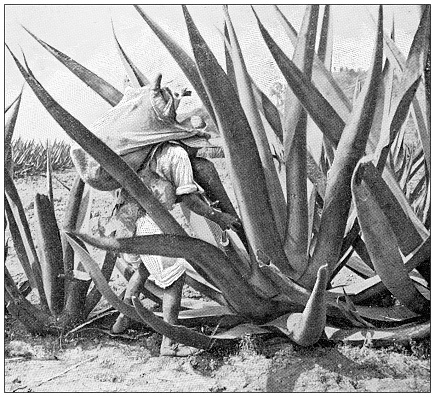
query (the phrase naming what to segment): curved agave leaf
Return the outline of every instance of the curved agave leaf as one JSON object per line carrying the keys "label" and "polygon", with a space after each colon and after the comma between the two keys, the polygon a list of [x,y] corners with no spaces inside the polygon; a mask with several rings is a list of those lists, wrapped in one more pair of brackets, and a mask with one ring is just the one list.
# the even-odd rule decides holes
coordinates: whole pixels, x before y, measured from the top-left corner
{"label": "curved agave leaf", "polygon": [[[389,60],[399,69],[410,75],[417,73],[424,72],[426,63],[428,51],[430,50],[430,6],[427,6],[424,11],[418,28],[413,40],[407,61],[393,41],[388,36],[384,33],[384,40],[387,44],[386,49],[386,54]],[[417,89],[416,96],[413,100],[412,105],[416,114],[417,128],[425,153],[425,158],[430,158],[430,138],[428,128],[426,124],[426,118],[425,114],[429,115],[429,104],[425,106],[425,96],[422,85]]]}
{"label": "curved agave leaf", "polygon": [[[280,113],[278,109],[267,96],[256,84],[250,75],[249,78],[251,82],[253,94],[259,111],[264,117],[269,124],[280,143],[282,143],[283,139],[283,134],[281,122],[281,117]],[[225,50],[226,56],[231,57],[232,49],[231,42],[228,36],[223,34],[219,31],[223,37],[224,42],[225,46]],[[235,89],[238,96],[237,87],[237,82],[234,76],[234,84],[232,81],[232,84]],[[231,58],[231,65],[233,65],[233,62]]]}
{"label": "curved agave leaf", "polygon": [[[63,225],[63,229],[67,230],[76,229],[80,206],[82,201],[85,184],[77,174],[69,196],[65,211]],[[72,276],[74,264],[74,256],[72,248],[68,243],[65,236],[61,236],[62,243],[64,274]]]}
{"label": "curved agave leaf", "polygon": [[134,5],[135,8],[144,20],[164,45],[173,57],[189,80],[201,100],[214,123],[217,125],[213,107],[212,106],[209,98],[201,80],[196,64],[184,50],[156,23],[138,6]]}
{"label": "curved agave leaf", "polygon": [[[284,159],[286,167],[287,213],[285,240],[285,247],[288,257],[293,259],[299,273],[303,273],[308,263],[307,257],[308,235],[307,177],[307,115],[296,96],[287,88],[284,110]],[[293,61],[301,70],[307,78],[311,80],[313,58],[315,50],[315,44],[319,6],[306,6],[306,10],[298,40],[293,57]]]}
{"label": "curved agave leaf", "polygon": [[[74,74],[104,99],[113,106],[120,102],[123,96],[123,94],[110,84],[92,72],[75,61],[71,58],[40,39],[23,26],[24,29],[40,44],[57,59],[63,64]],[[31,74],[30,69],[28,74]]]}
{"label": "curved agave leaf", "polygon": [[28,255],[27,254],[23,240],[10,205],[8,200],[5,196],[4,205],[5,209],[7,222],[17,256],[32,289],[37,288],[37,283],[35,279]]}
{"label": "curved agave leaf", "polygon": [[15,126],[19,111],[24,85],[19,95],[5,111],[5,113],[12,108],[11,113],[7,120],[5,124],[5,136],[4,140],[5,156],[5,168],[13,177],[13,165],[14,167],[12,156],[12,138]]}
{"label": "curved agave leaf", "polygon": [[4,173],[4,182],[5,190],[13,215],[15,219],[27,253],[37,286],[41,304],[44,309],[48,309],[48,305],[43,287],[41,267],[33,240],[23,206],[14,183],[12,179],[8,173]]}
{"label": "curved agave leaf", "polygon": [[64,283],[60,275],[63,274],[62,251],[60,236],[54,212],[54,209],[47,196],[36,194],[35,202],[36,227],[38,246],[41,260],[42,276],[45,293],[50,311],[55,315],[60,314],[63,308],[64,298]]}
{"label": "curved agave leaf", "polygon": [[363,178],[365,183],[376,201],[387,217],[393,229],[398,240],[399,247],[404,255],[410,254],[423,240],[423,236],[419,234],[408,214],[402,210],[397,200],[391,192],[384,180],[371,161],[364,161],[360,166],[359,173]]}
{"label": "curved agave leaf", "polygon": [[255,15],[262,35],[270,51],[287,82],[300,101],[302,105],[321,130],[336,147],[340,139],[341,133],[344,129],[345,123],[332,106],[322,95],[316,87],[311,82],[284,53],[275,42],[263,25],[256,14]]}
{"label": "curved agave leaf", "polygon": [[49,143],[47,139],[46,148],[46,168],[47,188],[47,195],[52,206],[54,206],[53,195],[52,173],[52,167],[51,148]]}
{"label": "curved agave leaf", "polygon": [[352,119],[344,130],[338,146],[334,162],[328,175],[328,180],[323,211],[315,248],[307,270],[298,281],[304,285],[310,287],[314,285],[318,269],[326,263],[330,266],[331,272],[336,267],[339,257],[343,237],[345,233],[347,220],[352,198],[350,186],[353,171],[358,161],[364,154],[373,117],[373,110],[376,105],[377,90],[382,73],[382,45],[383,19],[382,6],[380,6],[377,36],[375,50],[373,55],[372,66],[368,74],[365,86],[352,113]]}
{"label": "curved agave leaf", "polygon": [[[268,196],[265,178],[254,138],[248,122],[233,87],[226,74],[222,69],[197,29],[185,6],[183,9],[194,54],[203,82],[213,104],[219,127],[224,139],[224,149],[239,207],[242,220],[246,234],[252,247],[251,257],[255,261],[252,252],[262,249],[282,271],[288,274],[293,273],[281,244],[273,213]],[[250,156],[239,156],[245,152],[250,153]],[[257,191],[252,195],[253,189]]]}
{"label": "curved agave leaf", "polygon": [[[87,318],[88,316],[98,303],[100,300],[102,295],[96,285],[91,290],[86,296],[85,307],[83,313],[83,317]],[[101,269],[101,272],[107,281],[109,281],[114,269],[117,258],[116,254],[110,252],[106,252]]]}
{"label": "curved agave leaf", "polygon": [[198,332],[194,331],[182,326],[174,325],[169,324],[155,315],[155,314],[143,307],[138,298],[133,296],[132,298],[133,304],[138,314],[142,321],[151,327],[157,332],[166,336],[173,340],[186,345],[202,349],[207,349],[212,346],[213,341],[211,338]]}
{"label": "curved agave leaf", "polygon": [[141,322],[141,319],[133,307],[125,303],[117,297],[115,293],[111,289],[108,284],[98,265],[91,257],[81,246],[78,239],[72,233],[66,232],[67,239],[83,264],[101,293],[112,306],[120,312],[132,319]]}
{"label": "curved agave leaf", "polygon": [[20,292],[16,286],[12,277],[5,266],[5,276],[4,280],[5,292],[5,302],[7,310],[24,324],[28,330],[35,334],[50,333],[58,333],[57,329],[53,326],[55,321],[53,317],[46,313],[40,310],[29,302]]}
{"label": "curved agave leaf", "polygon": [[138,87],[142,87],[150,84],[149,80],[146,77],[134,64],[127,55],[121,46],[115,33],[114,25],[112,19],[112,29],[114,37],[121,60],[128,75],[130,79],[134,86]]}
{"label": "curved agave leaf", "polygon": [[352,192],[357,208],[359,221],[368,250],[376,271],[387,288],[399,301],[411,310],[417,313],[422,314],[428,313],[429,307],[429,303],[418,291],[409,277],[398,249],[397,239],[394,234],[387,217],[377,203],[364,181],[362,180],[359,172],[361,168],[357,168],[354,174],[352,182]]}
{"label": "curved agave leaf", "polygon": [[101,249],[129,253],[175,257],[184,257],[200,275],[205,273],[222,292],[230,307],[237,313],[255,319],[260,319],[270,314],[273,304],[259,297],[252,288],[241,276],[236,266],[230,262],[218,248],[201,240],[186,236],[168,235],[153,235],[119,239],[109,238],[97,238],[86,235],[72,233],[87,243]]}
{"label": "curved agave leaf", "polygon": [[235,89],[237,89],[237,85],[235,73],[231,53],[231,41],[228,30],[227,22],[225,20],[224,23],[224,48],[225,54],[226,68],[226,72],[230,81]]}
{"label": "curved agave leaf", "polygon": [[324,6],[324,11],[320,36],[318,47],[318,52],[317,50],[319,60],[325,65],[327,70],[330,70],[332,62],[332,21],[330,16],[331,12],[329,3]]}
{"label": "curved agave leaf", "polygon": [[[224,14],[228,28],[231,41],[232,57],[239,99],[253,135],[262,164],[265,177],[266,185],[277,229],[282,241],[284,240],[285,228],[285,218],[286,204],[284,196],[275,166],[267,137],[257,106],[253,92],[251,80],[248,74],[239,43],[231,21],[227,7],[223,5]],[[305,155],[302,161],[306,164]],[[306,172],[304,177],[306,181]]]}
{"label": "curved agave leaf", "polygon": [[144,185],[136,173],[131,169],[127,163],[76,119],[72,116],[53,99],[39,82],[26,71],[11,51],[7,47],[14,59],[20,71],[40,101],[52,116],[71,138],[75,141],[90,155],[99,162],[110,175],[129,191],[129,192],[147,212],[164,233],[186,234],[184,230],[163,206],[153,195],[151,191]]}
{"label": "curved agave leaf", "polygon": [[[315,53],[313,63],[313,80],[314,84],[320,92],[332,106],[343,120],[347,123],[352,106],[349,100],[343,92],[333,77],[330,71],[326,68],[323,60],[321,60]],[[294,46],[296,46],[298,37],[297,32],[277,6],[274,6],[277,17]]]}

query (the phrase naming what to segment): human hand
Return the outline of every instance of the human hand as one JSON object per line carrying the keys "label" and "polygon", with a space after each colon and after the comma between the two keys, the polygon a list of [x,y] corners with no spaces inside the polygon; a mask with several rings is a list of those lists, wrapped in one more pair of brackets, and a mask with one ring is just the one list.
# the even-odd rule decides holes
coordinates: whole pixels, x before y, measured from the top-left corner
{"label": "human hand", "polygon": [[219,212],[219,214],[217,218],[217,222],[223,231],[224,230],[231,229],[235,231],[237,231],[242,227],[241,222],[238,218],[227,213],[221,212]]}

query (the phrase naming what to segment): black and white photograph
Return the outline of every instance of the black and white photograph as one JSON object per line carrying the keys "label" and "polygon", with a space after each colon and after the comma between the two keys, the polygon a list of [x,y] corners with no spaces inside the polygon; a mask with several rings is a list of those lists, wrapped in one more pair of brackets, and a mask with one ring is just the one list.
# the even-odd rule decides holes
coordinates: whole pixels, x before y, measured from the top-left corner
{"label": "black and white photograph", "polygon": [[4,4],[4,317],[4,393],[169,393],[310,393],[431,393],[430,285],[431,167],[431,4],[27,4]]}

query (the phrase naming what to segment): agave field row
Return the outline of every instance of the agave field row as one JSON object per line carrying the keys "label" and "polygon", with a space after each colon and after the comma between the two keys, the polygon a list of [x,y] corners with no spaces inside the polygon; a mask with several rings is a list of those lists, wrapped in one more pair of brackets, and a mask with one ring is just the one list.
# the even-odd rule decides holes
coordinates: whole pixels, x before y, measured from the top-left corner
{"label": "agave field row", "polygon": [[63,171],[72,168],[73,164],[70,155],[70,146],[68,143],[61,141],[54,142],[47,145],[40,142],[36,142],[32,140],[24,140],[20,138],[12,141],[13,173],[14,177],[19,177],[31,175],[36,175],[46,172],[47,164],[48,153],[50,157],[51,166],[53,171]]}
{"label": "agave field row", "polygon": [[[383,6],[379,7],[377,21],[373,23],[373,59],[360,91],[357,84],[353,102],[346,96],[331,73],[332,56],[331,7],[325,5],[320,32],[317,32],[320,6],[307,5],[299,33],[276,5],[270,9],[295,48],[291,56],[279,46],[262,22],[262,17],[252,8],[262,40],[285,79],[287,88],[281,110],[258,87],[245,65],[250,55],[242,53],[227,5],[222,8],[225,24],[221,38],[227,61],[222,66],[202,36],[186,5],[182,7],[193,57],[139,6],[134,6],[139,16],[181,67],[219,132],[237,204],[230,201],[223,186],[210,177],[215,171],[210,161],[192,161],[194,175],[212,201],[218,201],[222,211],[234,214],[236,206],[244,229],[229,235],[229,244],[208,242],[188,236],[182,227],[151,193],[128,164],[50,95],[30,69],[31,62],[21,61],[9,50],[26,83],[63,130],[105,169],[147,212],[165,234],[125,238],[87,235],[79,232],[89,203],[84,182],[78,177],[72,189],[63,225],[59,226],[54,215],[50,178],[47,195],[35,196],[39,240],[37,253],[12,177],[5,173],[7,219],[15,247],[31,287],[39,292],[41,303],[37,308],[26,300],[6,270],[5,299],[11,312],[33,332],[58,332],[86,319],[101,297],[124,314],[181,343],[205,349],[248,334],[280,332],[299,345],[314,345],[321,337],[334,341],[394,343],[427,336],[430,331],[430,43],[430,5],[422,6],[421,18],[408,55],[402,54],[394,40],[394,31],[387,33],[384,28]],[[116,259],[121,252],[186,258],[195,271],[188,271],[186,282],[216,303],[180,312],[180,323],[198,327],[172,326],[144,307],[136,296],[131,306],[119,299],[108,283],[115,265],[128,280],[132,273]],[[119,103],[124,95],[102,78],[31,33],[31,37],[113,107]],[[136,88],[151,86],[116,38],[116,44],[127,73]],[[163,291],[148,280],[141,290],[144,296],[160,304]],[[405,143],[406,122],[411,116],[418,136],[411,150]],[[334,286],[335,277],[344,268],[353,273],[356,281],[346,286]],[[94,282],[76,277],[74,256],[81,262]],[[105,260],[98,264],[89,251],[90,245],[105,251]],[[216,326],[212,334],[200,331],[202,324],[213,322]],[[13,122],[6,126],[6,151],[10,145]],[[9,110],[16,119],[20,100]]]}

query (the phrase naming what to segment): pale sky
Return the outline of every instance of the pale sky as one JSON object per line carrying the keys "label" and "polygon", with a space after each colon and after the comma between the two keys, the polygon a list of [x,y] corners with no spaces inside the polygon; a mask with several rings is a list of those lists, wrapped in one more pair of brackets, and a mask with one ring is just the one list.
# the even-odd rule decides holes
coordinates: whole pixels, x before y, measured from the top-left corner
{"label": "pale sky", "polygon": [[[55,99],[74,116],[86,125],[90,124],[108,109],[109,105],[74,76],[22,29],[20,25],[24,25],[41,39],[70,56],[118,88],[122,89],[122,80],[125,73],[115,47],[110,22],[112,17],[118,38],[125,51],[149,78],[159,72],[163,72],[163,80],[173,87],[190,86],[183,74],[133,6],[115,5],[6,5],[4,9],[5,31],[5,41],[20,60],[23,49],[33,73]],[[332,9],[334,40],[333,66],[368,69],[375,38],[374,26],[370,14],[377,18],[377,6],[333,5]],[[249,71],[262,89],[267,93],[272,83],[283,79],[260,36],[252,11],[248,5],[230,6],[230,12]],[[67,139],[66,135],[37,100],[30,88],[26,86],[14,136],[38,140],[53,139]],[[418,23],[420,13],[419,6],[385,5],[384,10],[384,28],[390,31],[394,14],[397,44],[406,57]],[[222,8],[218,5],[193,5],[188,8],[201,33],[220,61],[223,61],[223,44],[217,29],[222,30],[223,24]],[[148,6],[141,7],[189,52],[191,51],[180,5]],[[293,49],[275,18],[274,10],[269,6],[254,6],[268,30],[285,51],[291,56]],[[9,104],[19,92],[24,81],[10,55],[5,53],[5,105]],[[299,29],[305,6],[279,5],[281,9],[294,26]],[[199,104],[198,99],[194,97],[185,107]],[[323,14],[322,5],[319,21]]]}

